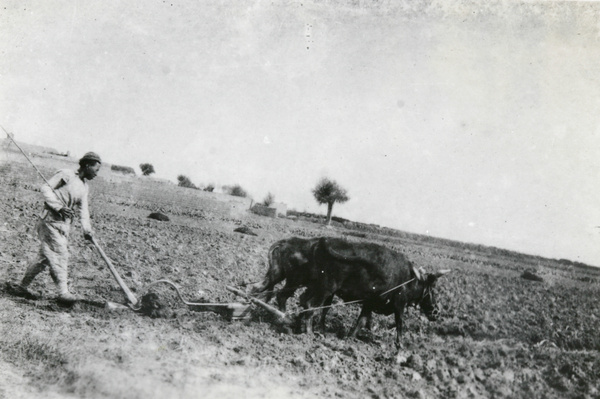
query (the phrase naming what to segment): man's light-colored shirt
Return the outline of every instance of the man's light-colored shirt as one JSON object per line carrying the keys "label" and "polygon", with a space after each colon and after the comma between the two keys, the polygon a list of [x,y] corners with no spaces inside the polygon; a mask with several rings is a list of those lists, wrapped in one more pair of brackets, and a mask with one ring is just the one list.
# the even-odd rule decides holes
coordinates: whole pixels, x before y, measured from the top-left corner
{"label": "man's light-colored shirt", "polygon": [[74,170],[64,169],[59,171],[48,180],[49,185],[43,185],[41,189],[47,207],[51,209],[45,216],[54,221],[62,221],[62,218],[58,212],[65,206],[74,210],[79,210],[81,225],[84,233],[90,233],[92,232],[89,214],[88,203],[88,184],[81,179]]}

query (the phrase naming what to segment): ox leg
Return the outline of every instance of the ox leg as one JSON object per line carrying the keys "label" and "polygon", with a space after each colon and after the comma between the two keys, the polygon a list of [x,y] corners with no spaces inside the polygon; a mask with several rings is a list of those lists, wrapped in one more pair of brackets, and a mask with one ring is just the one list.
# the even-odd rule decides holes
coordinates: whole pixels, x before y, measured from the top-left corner
{"label": "ox leg", "polygon": [[367,306],[363,305],[361,312],[351,331],[349,335],[350,338],[355,338],[357,334],[367,323],[369,324],[372,317],[372,313],[371,309]]}
{"label": "ox leg", "polygon": [[286,304],[288,300],[294,293],[297,287],[296,286],[292,287],[286,282],[286,284],[276,295],[276,300],[278,308],[283,312],[287,311],[286,310]]}
{"label": "ox leg", "polygon": [[303,311],[299,316],[300,333],[307,332],[308,317],[310,312],[308,303],[313,295],[312,289],[308,288],[300,295],[299,301],[299,305],[302,307]]}
{"label": "ox leg", "polygon": [[333,295],[332,295],[327,298],[323,304],[326,307],[321,311],[320,328],[321,332],[325,334],[325,325],[326,315],[329,310],[333,300]]}
{"label": "ox leg", "polygon": [[366,324],[365,322],[365,327],[368,331],[372,331],[372,313],[369,313],[367,317]]}
{"label": "ox leg", "polygon": [[401,344],[401,337],[403,326],[403,321],[402,317],[404,312],[404,304],[399,304],[401,305],[396,306],[394,311],[396,326],[396,332],[395,345],[397,349],[401,349],[402,345]]}
{"label": "ox leg", "polygon": [[322,306],[324,302],[331,294],[317,293],[315,295],[313,290],[308,290],[303,294],[303,298],[301,298],[301,303],[305,309],[304,318],[304,322],[306,329],[306,333],[313,336],[313,327],[312,325],[314,313],[314,309]]}

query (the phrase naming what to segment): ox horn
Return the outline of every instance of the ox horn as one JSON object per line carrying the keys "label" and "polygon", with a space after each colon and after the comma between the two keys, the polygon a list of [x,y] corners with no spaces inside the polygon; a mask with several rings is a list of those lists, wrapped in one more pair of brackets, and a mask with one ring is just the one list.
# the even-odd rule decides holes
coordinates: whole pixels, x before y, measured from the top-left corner
{"label": "ox horn", "polygon": [[438,278],[442,276],[451,272],[451,269],[444,269],[439,271],[435,273],[433,274]]}

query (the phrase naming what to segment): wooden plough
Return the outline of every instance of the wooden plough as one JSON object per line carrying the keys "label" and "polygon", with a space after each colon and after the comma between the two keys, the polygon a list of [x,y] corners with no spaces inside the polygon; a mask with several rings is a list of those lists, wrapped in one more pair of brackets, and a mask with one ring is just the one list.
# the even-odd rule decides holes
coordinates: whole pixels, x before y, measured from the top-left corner
{"label": "wooden plough", "polygon": [[[252,305],[259,306],[275,316],[277,321],[286,327],[290,326],[292,322],[287,315],[276,308],[256,298],[251,297],[241,290],[230,286],[226,286],[227,290],[245,299],[243,302],[219,303],[212,303],[192,302],[185,300],[176,284],[169,280],[163,279],[153,282],[144,288],[144,291],[157,284],[166,284],[174,288],[180,300],[193,311],[202,312],[213,312],[221,315],[230,321],[245,320],[250,318]],[[139,311],[141,307],[136,308],[119,304],[108,302],[106,307],[109,309],[125,309],[130,308],[134,310]]]}
{"label": "wooden plough", "polygon": [[214,303],[192,302],[185,300],[176,284],[166,279],[162,279],[154,282],[145,287],[143,291],[147,291],[152,286],[162,283],[169,285],[174,288],[180,300],[189,307],[190,310],[200,312],[205,312],[210,311],[221,315],[231,321],[248,319],[250,316],[250,312],[251,304],[248,302],[242,303],[238,302],[230,303]]}
{"label": "wooden plough", "polygon": [[[245,292],[230,286],[225,287],[231,292],[246,299],[246,302],[219,303],[208,303],[188,302],[182,295],[176,284],[167,279],[163,279],[153,282],[144,288],[146,292],[151,286],[162,283],[172,286],[175,290],[179,298],[184,304],[188,305],[189,309],[198,312],[205,312],[210,311],[221,315],[230,321],[243,320],[250,318],[251,303],[257,305],[263,308],[275,316],[279,322],[286,326],[290,326],[291,322],[284,313],[272,306],[256,298],[249,297]],[[130,308],[139,312],[142,308],[141,301],[134,295],[121,278],[116,269],[97,242],[93,239],[93,243],[108,266],[111,273],[124,293],[129,303],[127,305],[111,302],[106,302],[106,308],[110,310],[117,310]]]}
{"label": "wooden plough", "polygon": [[230,286],[227,286],[226,289],[242,297],[244,297],[252,303],[258,305],[272,314],[277,318],[277,321],[285,326],[289,326],[293,323],[287,316],[287,315],[276,308],[256,298],[248,296],[245,292]]}

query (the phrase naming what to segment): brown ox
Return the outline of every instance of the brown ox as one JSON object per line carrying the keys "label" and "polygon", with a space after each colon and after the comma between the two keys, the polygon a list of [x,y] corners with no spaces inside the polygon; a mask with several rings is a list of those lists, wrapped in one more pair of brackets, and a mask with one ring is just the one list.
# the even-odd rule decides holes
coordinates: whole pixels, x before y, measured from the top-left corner
{"label": "brown ox", "polygon": [[308,334],[312,332],[312,308],[318,308],[331,302],[334,294],[346,301],[361,301],[363,306],[358,319],[350,334],[352,336],[370,320],[372,312],[388,315],[394,312],[397,330],[395,344],[399,348],[402,329],[402,316],[406,306],[412,304],[419,306],[422,312],[432,321],[437,319],[439,312],[435,299],[434,288],[437,278],[449,271],[444,271],[419,277],[410,261],[402,254],[380,245],[372,243],[352,243],[341,239],[329,238],[322,238],[314,245],[313,261],[309,263],[310,275],[307,282],[308,287],[301,299],[302,304],[306,309],[304,320]]}
{"label": "brown ox", "polygon": [[270,248],[268,252],[268,269],[263,281],[251,287],[250,294],[263,297],[267,303],[272,298],[274,286],[285,279],[285,286],[277,292],[276,297],[277,305],[281,311],[285,311],[287,301],[294,293],[298,289],[304,287],[308,284],[309,272],[312,262],[312,253],[315,245],[318,241],[318,238],[306,239],[295,237],[276,241]]}

